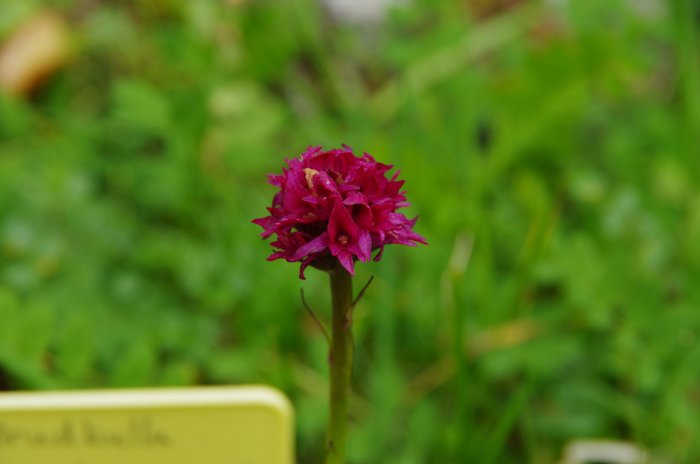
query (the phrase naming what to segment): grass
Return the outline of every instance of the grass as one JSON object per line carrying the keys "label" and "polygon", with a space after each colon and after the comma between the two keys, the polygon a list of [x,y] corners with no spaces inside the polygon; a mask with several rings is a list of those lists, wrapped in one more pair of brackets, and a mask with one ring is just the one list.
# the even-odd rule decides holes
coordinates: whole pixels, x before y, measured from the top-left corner
{"label": "grass", "polygon": [[347,144],[400,167],[418,224],[430,247],[388,249],[381,263],[360,266],[359,282],[376,277],[357,310],[355,391],[350,442],[351,462],[416,463],[554,463],[569,440],[592,436],[635,441],[674,463],[700,461],[699,420],[693,409],[700,393],[700,286],[700,190],[696,165],[699,113],[696,3],[680,0],[642,11],[634,2],[600,0],[549,4],[522,2],[493,14],[475,13],[467,2],[421,1],[393,10],[380,26],[337,23],[313,3],[301,0],[277,2],[30,2],[6,0],[13,14],[0,21],[0,39],[43,5],[50,5],[70,20],[74,52],[70,63],[27,99],[0,97],[0,381],[5,390],[268,382],[287,392],[297,408],[298,462],[319,462],[326,420],[326,344],[298,297],[302,285],[310,304],[327,320],[329,299],[325,276],[309,270],[307,282],[298,281],[296,266],[264,260],[270,249],[250,220],[263,215],[273,193],[264,176],[311,144]]}

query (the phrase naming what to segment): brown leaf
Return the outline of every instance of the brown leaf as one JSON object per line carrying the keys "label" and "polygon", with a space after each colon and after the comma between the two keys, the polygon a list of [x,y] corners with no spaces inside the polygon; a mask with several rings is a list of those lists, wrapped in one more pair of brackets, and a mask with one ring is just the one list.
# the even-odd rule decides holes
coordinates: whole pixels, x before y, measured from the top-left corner
{"label": "brown leaf", "polygon": [[46,78],[66,63],[68,56],[68,31],[64,20],[56,14],[47,12],[40,12],[19,26],[0,46],[0,90],[15,95],[26,95],[39,85]]}

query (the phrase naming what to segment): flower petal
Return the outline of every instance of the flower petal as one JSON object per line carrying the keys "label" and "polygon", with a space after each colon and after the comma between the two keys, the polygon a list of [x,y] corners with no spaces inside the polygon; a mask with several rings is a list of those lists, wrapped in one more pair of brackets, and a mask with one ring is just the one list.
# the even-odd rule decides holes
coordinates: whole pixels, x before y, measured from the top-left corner
{"label": "flower petal", "polygon": [[354,260],[352,254],[344,250],[336,256],[341,264],[353,277],[355,275],[354,266]]}
{"label": "flower petal", "polygon": [[358,259],[363,262],[368,262],[371,256],[372,244],[371,236],[368,231],[365,230],[360,232],[360,235],[358,241],[358,245],[360,253],[358,255]]}
{"label": "flower petal", "polygon": [[313,253],[318,253],[322,251],[328,247],[328,233],[324,233],[320,235],[297,249],[290,259],[292,261],[297,261]]}

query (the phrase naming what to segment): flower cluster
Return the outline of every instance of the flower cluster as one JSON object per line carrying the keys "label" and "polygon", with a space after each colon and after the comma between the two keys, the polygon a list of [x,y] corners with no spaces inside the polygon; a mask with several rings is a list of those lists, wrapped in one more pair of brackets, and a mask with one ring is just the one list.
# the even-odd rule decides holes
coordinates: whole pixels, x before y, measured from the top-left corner
{"label": "flower cluster", "polygon": [[379,250],[374,259],[379,261],[385,244],[401,244],[415,246],[417,242],[426,244],[425,239],[411,229],[418,218],[410,220],[395,210],[409,205],[401,188],[404,182],[397,180],[398,172],[389,179],[386,174],[393,166],[380,163],[367,153],[361,157],[355,156],[351,148],[343,144],[343,148],[323,151],[321,147],[310,147],[298,158],[287,160],[288,168],[284,168],[282,175],[269,175],[270,183],[281,189],[274,197],[272,206],[267,209],[271,215],[252,221],[264,228],[263,239],[275,234],[278,239],[271,244],[277,249],[267,260],[283,259],[301,263],[300,278],[304,279],[304,269],[311,264],[321,268],[333,257],[350,273],[354,275],[354,261],[367,262],[374,250]]}

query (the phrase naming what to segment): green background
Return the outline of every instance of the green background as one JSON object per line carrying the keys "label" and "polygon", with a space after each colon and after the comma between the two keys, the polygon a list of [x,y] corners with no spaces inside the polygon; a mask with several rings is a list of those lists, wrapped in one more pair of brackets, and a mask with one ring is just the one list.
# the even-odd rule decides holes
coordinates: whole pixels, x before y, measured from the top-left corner
{"label": "green background", "polygon": [[350,444],[352,463],[555,463],[569,440],[590,437],[630,440],[650,449],[658,458],[680,463],[700,461],[700,185],[698,181],[700,118],[699,4],[693,0],[653,1],[600,0],[547,2],[418,0],[390,11],[382,22],[345,23],[311,1],[40,1],[3,0],[0,6],[0,41],[41,8],[50,6],[70,22],[71,61],[27,98],[0,97],[0,389],[58,389],[267,382],[287,392],[296,407],[299,463],[320,461],[326,417],[326,344],[299,300],[300,287],[321,318],[328,318],[329,296],[326,275],[311,269],[300,282],[297,265],[264,260],[271,250],[250,220],[264,215],[275,191],[265,178],[310,145],[338,146],[343,142],[400,168],[419,233],[431,243],[428,247],[388,247],[381,262],[358,265],[357,289],[373,274],[376,279],[357,308],[355,331],[357,347]]}

